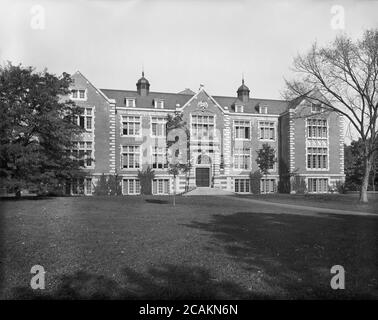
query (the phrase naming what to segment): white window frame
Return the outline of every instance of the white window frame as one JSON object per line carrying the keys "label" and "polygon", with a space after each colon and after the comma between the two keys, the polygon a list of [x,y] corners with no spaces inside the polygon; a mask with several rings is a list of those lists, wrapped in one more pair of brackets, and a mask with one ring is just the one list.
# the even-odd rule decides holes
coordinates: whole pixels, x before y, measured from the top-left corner
{"label": "white window frame", "polygon": [[[140,181],[138,178],[128,177],[122,179],[122,194],[125,195],[138,195],[141,193],[140,189],[141,189],[140,185]],[[130,187],[131,183],[133,186],[133,192],[130,192]],[[127,190],[125,190],[125,182],[127,185]]]}
{"label": "white window frame", "polygon": [[[274,142],[276,141],[277,131],[277,126],[275,121],[264,120],[260,120],[259,122],[258,120],[258,132],[259,140],[262,141],[269,141]],[[265,138],[265,130],[264,133],[264,137],[261,136],[261,129],[264,128],[264,130],[269,129],[269,133],[271,128],[272,130],[273,128],[273,134],[274,138],[272,139],[268,138]],[[268,126],[265,124],[269,123],[269,125]],[[270,134],[269,135],[270,137]]]}
{"label": "white window frame", "polygon": [[[141,137],[142,135],[142,117],[138,115],[122,115],[121,120],[121,136],[124,137]],[[134,124],[133,130],[134,128],[134,133],[135,133],[136,129],[136,124],[139,124],[139,129],[138,127],[139,133],[137,134],[124,134],[124,126],[127,125],[128,133],[129,131],[129,126],[130,124]],[[136,119],[139,119],[137,122]]]}
{"label": "white window frame", "polygon": [[[125,100],[126,98],[126,102],[125,106],[128,108],[135,108],[136,106],[136,99],[131,97],[126,97]],[[130,104],[129,102],[131,102],[131,106]]]}
{"label": "white window frame", "polygon": [[242,105],[235,105],[235,112],[238,113],[243,113],[244,111],[244,106]]}
{"label": "white window frame", "polygon": [[[84,180],[84,194],[87,195],[92,195],[93,193],[93,182],[91,177],[86,177]],[[88,189],[88,185],[89,183],[89,187]]]}
{"label": "white window frame", "polygon": [[[234,121],[233,119],[233,123],[234,139],[237,140],[247,141],[251,140],[252,134],[251,135],[252,130],[251,126],[251,122],[252,121],[248,120],[235,119]],[[239,126],[237,127],[249,128],[249,137],[247,138],[243,138],[237,137],[236,131],[237,133],[236,127]],[[237,125],[236,122],[247,124],[248,125]]]}
{"label": "white window frame", "polygon": [[[276,193],[277,191],[277,179],[275,178],[268,177],[266,178],[264,177],[260,179],[260,192],[263,194],[272,193]],[[265,183],[268,181],[273,181],[273,190],[267,192],[266,189],[267,184]]]}
{"label": "white window frame", "polygon": [[322,104],[320,103],[311,103],[311,113],[321,113],[323,108],[322,109]]}
{"label": "white window frame", "polygon": [[[152,156],[151,163],[151,167],[155,170],[163,170],[167,168],[166,147],[153,146],[151,148],[151,158]],[[163,157],[164,161],[163,159],[162,167],[161,168],[157,167],[156,168],[154,167],[155,161],[156,156],[159,157],[159,155]],[[162,149],[162,151],[160,151],[156,152],[156,149]],[[160,164],[160,162],[155,162],[158,164]]]}
{"label": "white window frame", "polygon": [[[250,179],[248,178],[235,178],[234,181],[234,191],[237,193],[251,193],[250,183]],[[243,181],[244,191],[239,191],[241,190],[240,186],[241,186],[240,182],[241,180]],[[245,190],[249,189],[248,190],[248,191]],[[238,185],[238,189],[237,187]]]}
{"label": "white window frame", "polygon": [[[234,147],[233,158],[233,166],[234,170],[244,171],[247,170],[251,170],[252,168],[252,158],[251,153],[252,149],[250,148],[238,148]],[[236,161],[236,157],[238,157],[239,160],[241,156],[243,160],[242,162],[244,165],[244,157],[248,156],[249,160],[247,163],[247,168],[241,168],[239,167],[240,161]],[[244,152],[239,152],[239,150],[249,150],[249,153],[248,151]],[[238,166],[235,165],[238,164]],[[238,149],[238,153],[237,151]]]}
{"label": "white window frame", "polygon": [[[151,126],[151,131],[150,133],[151,137],[166,137],[166,125],[167,121],[165,117],[163,116],[151,116],[150,120]],[[163,129],[162,135],[154,135],[153,130],[153,124],[162,125]]]}
{"label": "white window frame", "polygon": [[[83,117],[84,121],[83,126],[84,124],[83,129],[84,129],[89,132],[93,132],[94,130],[94,108],[92,107],[81,107],[80,109],[84,112],[81,114],[76,116],[76,124],[81,127],[80,124],[80,118]],[[91,128],[88,128],[88,119],[91,119]],[[90,112],[88,111],[89,109],[90,111]]]}
{"label": "white window frame", "polygon": [[[123,147],[122,145],[121,156],[121,169],[124,170],[137,170],[141,168],[142,164],[141,150],[141,146],[139,145],[124,145]],[[128,160],[127,167],[124,166],[124,158],[126,154],[131,155],[129,154],[134,154],[133,160],[133,164],[131,168],[129,165],[129,157],[128,155]],[[130,148],[134,149],[131,153]],[[135,151],[135,148],[138,148],[137,151]],[[140,165],[136,166],[137,162]],[[140,161],[136,162],[136,160],[137,159]]]}
{"label": "white window frame", "polygon": [[[328,140],[329,134],[329,123],[327,119],[321,118],[308,118],[304,121],[306,121],[306,138],[309,140]],[[313,135],[313,129],[311,128],[316,128],[316,131],[318,134],[321,127],[322,136],[319,136],[319,134],[316,136]],[[320,122],[318,121],[325,122],[325,124],[326,125],[322,124],[321,125],[312,123],[310,122]],[[326,128],[326,135],[324,138],[323,133],[323,129]],[[310,127],[312,136],[310,138]]]}
{"label": "white window frame", "polygon": [[[86,101],[87,99],[87,89],[78,89],[74,88],[76,89],[71,89],[70,98],[72,100],[82,101]],[[82,98],[80,98],[80,92],[83,92],[84,90],[84,97]],[[77,97],[74,97],[74,90],[77,94]]]}
{"label": "white window frame", "polygon": [[[168,178],[161,178],[157,177],[159,178],[154,178],[152,182],[152,191],[154,195],[165,195],[170,194],[170,179]],[[161,182],[162,190],[160,190],[160,189],[160,184]]]}
{"label": "white window frame", "polygon": [[[81,141],[75,141],[72,143],[76,144],[76,148],[74,148],[70,151],[72,152],[77,151],[78,155],[80,154],[80,151],[84,151],[84,156],[82,160],[84,161],[84,165],[80,167],[85,168],[94,168],[94,143],[93,141],[89,141],[83,140]],[[87,163],[88,159],[91,159],[91,163],[90,167]],[[90,152],[89,156],[88,157],[88,152]],[[91,146],[90,148],[87,146]],[[80,160],[81,159],[77,160],[80,161]]]}
{"label": "white window frame", "polygon": [[[209,142],[214,142],[216,137],[216,115],[209,115],[191,114],[190,119],[190,129],[191,137],[193,137],[192,141],[196,141],[197,142],[199,141],[204,142],[208,141]],[[213,125],[213,132],[212,139],[209,139],[210,134],[206,137],[203,137],[199,138],[197,133],[195,135],[194,124],[200,125],[204,125],[203,120],[200,124],[197,120],[197,123],[194,123],[193,119],[195,116],[198,120],[198,117],[206,117],[214,119],[212,124],[209,120],[206,124],[209,126]],[[197,132],[200,132],[198,127],[196,128]],[[208,139],[203,139],[206,138]]]}
{"label": "white window frame", "polygon": [[[309,171],[328,171],[329,169],[329,146],[306,146],[306,169]],[[326,168],[313,168],[309,167],[309,157],[310,155],[321,156],[326,155]],[[309,153],[309,149],[311,148],[312,149],[326,149],[326,153],[320,152],[313,152]],[[323,158],[320,159],[322,159],[321,161],[323,164]]]}
{"label": "white window frame", "polygon": [[[309,193],[328,193],[329,191],[329,178],[327,177],[311,177],[307,178],[307,189]],[[323,190],[323,186],[325,186],[321,184],[325,181],[326,183],[325,185],[326,191]],[[313,184],[315,181],[315,192],[313,189]],[[321,180],[322,182],[319,181]],[[310,186],[311,184],[311,188]]]}
{"label": "white window frame", "polygon": [[165,101],[162,99],[155,99],[154,102],[154,108],[157,109],[164,109],[165,105]]}
{"label": "white window frame", "polygon": [[259,106],[259,114],[267,114],[268,112],[268,106],[264,105],[263,106]]}

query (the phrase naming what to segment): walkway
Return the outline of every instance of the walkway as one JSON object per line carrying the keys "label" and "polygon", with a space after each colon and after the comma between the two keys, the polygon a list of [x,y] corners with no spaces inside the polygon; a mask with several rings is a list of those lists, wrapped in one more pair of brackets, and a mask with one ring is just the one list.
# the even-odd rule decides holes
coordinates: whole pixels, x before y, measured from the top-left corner
{"label": "walkway", "polygon": [[299,210],[305,210],[314,212],[319,213],[323,213],[343,215],[367,216],[371,216],[378,217],[378,214],[374,213],[362,212],[356,211],[352,211],[336,209],[317,207],[298,205],[282,203],[259,200],[255,199],[238,197],[237,200],[263,205],[277,206],[278,207]]}

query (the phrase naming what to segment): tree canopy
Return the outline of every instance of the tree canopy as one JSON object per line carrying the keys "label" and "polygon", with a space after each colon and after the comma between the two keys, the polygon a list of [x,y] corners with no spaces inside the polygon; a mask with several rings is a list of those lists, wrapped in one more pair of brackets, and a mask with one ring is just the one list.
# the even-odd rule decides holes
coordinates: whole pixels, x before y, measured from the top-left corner
{"label": "tree canopy", "polygon": [[80,169],[79,164],[68,151],[72,146],[72,139],[81,133],[82,129],[71,120],[80,114],[80,108],[67,98],[71,81],[70,75],[66,73],[59,77],[46,71],[36,72],[34,68],[8,63],[0,68],[0,176],[3,186],[18,189],[25,187],[47,185],[54,185],[63,180],[80,175]]}
{"label": "tree canopy", "polygon": [[298,55],[294,60],[293,68],[298,78],[286,82],[287,87],[286,98],[305,98],[323,105],[324,110],[336,112],[344,117],[357,134],[363,144],[362,152],[364,167],[360,198],[362,202],[367,202],[367,190],[369,173],[372,163],[372,158],[377,146],[378,88],[378,29],[366,30],[360,39],[355,40],[345,35],[338,36],[330,45],[319,46],[316,42],[307,53]]}

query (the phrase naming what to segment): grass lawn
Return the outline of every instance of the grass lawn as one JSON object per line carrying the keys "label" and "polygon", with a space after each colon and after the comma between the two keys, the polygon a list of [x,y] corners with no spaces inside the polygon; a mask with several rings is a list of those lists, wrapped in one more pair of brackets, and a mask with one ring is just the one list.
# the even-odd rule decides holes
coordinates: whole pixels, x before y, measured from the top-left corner
{"label": "grass lawn", "polygon": [[[1,200],[0,205],[0,241],[1,285],[0,298],[6,299],[19,298],[103,298],[202,299],[237,299],[294,298],[307,299],[378,298],[378,217],[344,216],[296,210],[240,201],[238,197],[177,197],[177,206],[173,207],[169,197],[78,197],[13,200]],[[46,270],[46,290],[40,291],[30,290],[31,266],[41,264]],[[346,289],[334,291],[330,287],[330,268],[334,265],[342,265],[346,271]]]}
{"label": "grass lawn", "polygon": [[368,194],[369,203],[365,204],[359,202],[359,194],[353,193],[355,194],[276,194],[244,195],[236,195],[236,196],[268,201],[273,202],[308,206],[315,207],[327,208],[344,210],[361,212],[378,213],[378,193],[372,194]]}

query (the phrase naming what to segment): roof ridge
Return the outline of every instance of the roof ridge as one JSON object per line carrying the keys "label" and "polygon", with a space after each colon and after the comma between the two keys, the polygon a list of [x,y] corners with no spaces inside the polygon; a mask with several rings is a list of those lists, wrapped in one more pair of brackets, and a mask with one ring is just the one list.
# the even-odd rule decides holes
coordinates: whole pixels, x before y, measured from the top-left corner
{"label": "roof ridge", "polygon": [[[150,94],[156,94],[156,93],[160,94],[164,94],[179,95],[191,96],[195,95],[195,93],[193,94],[178,93],[170,92],[163,92],[153,91],[149,91]],[[102,88],[98,90],[115,91],[132,92],[137,93],[137,90],[133,90],[119,89],[108,89]]]}
{"label": "roof ridge", "polygon": [[[150,91],[151,94],[166,94],[177,95],[192,96],[196,93],[192,94],[180,93],[168,92]],[[264,100],[273,101],[286,102],[290,102],[287,100],[280,99],[262,98],[249,98],[252,100]],[[129,92],[133,92],[137,93],[137,90],[117,89],[111,89],[101,88],[98,90],[117,91]],[[213,97],[235,99],[238,97],[219,95],[210,95]]]}

